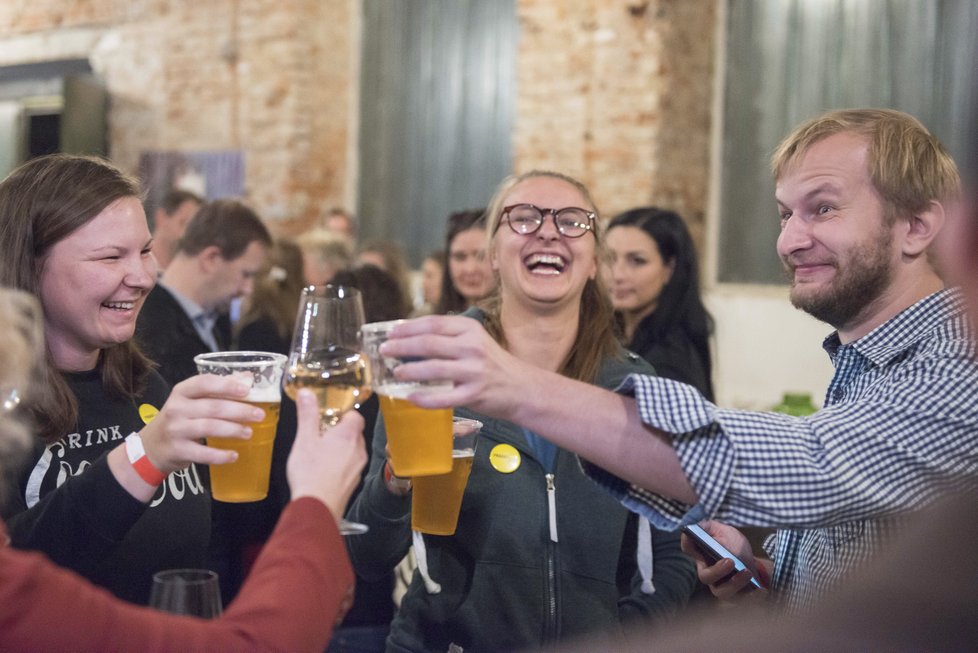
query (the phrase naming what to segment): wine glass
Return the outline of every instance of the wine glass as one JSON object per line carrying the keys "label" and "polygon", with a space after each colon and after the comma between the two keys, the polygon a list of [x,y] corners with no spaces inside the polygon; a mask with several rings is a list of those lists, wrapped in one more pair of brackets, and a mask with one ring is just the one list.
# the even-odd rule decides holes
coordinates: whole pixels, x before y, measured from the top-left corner
{"label": "wine glass", "polygon": [[149,605],[154,608],[175,614],[190,615],[208,619],[216,618],[222,614],[222,604],[217,573],[203,569],[171,569],[154,573]]}
{"label": "wine glass", "polygon": [[[316,394],[320,410],[321,428],[324,432],[337,423],[344,413],[357,407],[370,396],[369,364],[361,351],[360,330],[365,319],[360,292],[354,288],[340,285],[308,286],[302,291],[289,358],[283,378],[283,388],[287,395],[295,401],[299,389],[308,388]],[[340,532],[345,535],[367,532],[367,526],[341,520]]]}

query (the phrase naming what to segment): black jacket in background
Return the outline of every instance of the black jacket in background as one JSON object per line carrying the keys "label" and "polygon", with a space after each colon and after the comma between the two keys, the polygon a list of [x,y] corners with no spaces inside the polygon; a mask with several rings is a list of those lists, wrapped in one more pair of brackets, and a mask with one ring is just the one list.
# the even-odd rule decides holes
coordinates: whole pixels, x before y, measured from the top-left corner
{"label": "black jacket in background", "polygon": [[688,335],[681,327],[671,329],[658,338],[653,338],[650,334],[643,332],[644,321],[639,324],[632,341],[627,346],[629,350],[639,355],[653,366],[657,375],[666,378],[679,381],[695,387],[710,401],[714,400],[713,389],[707,362]]}
{"label": "black jacket in background", "polygon": [[[197,374],[197,369],[193,359],[196,355],[209,352],[209,348],[199,336],[190,318],[176,299],[166,288],[157,284],[147,297],[138,317],[135,337],[142,351],[159,366],[158,371],[171,386]],[[220,349],[225,350],[230,347],[230,320],[226,314],[222,314],[215,324],[214,335]]]}

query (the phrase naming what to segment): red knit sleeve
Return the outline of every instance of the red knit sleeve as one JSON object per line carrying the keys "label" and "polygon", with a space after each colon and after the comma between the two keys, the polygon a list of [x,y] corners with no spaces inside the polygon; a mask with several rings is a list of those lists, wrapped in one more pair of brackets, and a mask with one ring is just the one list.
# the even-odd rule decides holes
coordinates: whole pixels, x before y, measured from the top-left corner
{"label": "red knit sleeve", "polygon": [[[243,650],[324,651],[333,627],[351,601],[354,576],[334,518],[323,503],[308,497],[291,502],[283,512],[278,525],[239,594],[219,620],[207,621],[166,614],[122,602],[71,572],[56,567],[40,555],[0,547],[0,650],[129,650],[152,651],[177,650]],[[6,539],[0,526],[0,540]]]}

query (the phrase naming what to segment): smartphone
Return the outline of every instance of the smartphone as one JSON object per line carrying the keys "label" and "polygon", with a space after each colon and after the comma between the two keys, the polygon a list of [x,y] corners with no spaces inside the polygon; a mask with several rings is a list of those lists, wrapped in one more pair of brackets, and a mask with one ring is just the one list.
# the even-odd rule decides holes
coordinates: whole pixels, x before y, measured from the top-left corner
{"label": "smartphone", "polygon": [[[727,558],[733,560],[736,573],[747,568],[745,564],[725,547],[698,525],[694,524],[683,527],[683,531],[696,543],[697,547],[710,563],[714,564],[723,558]],[[752,575],[750,581],[753,586],[758,589],[762,589],[760,582]]]}

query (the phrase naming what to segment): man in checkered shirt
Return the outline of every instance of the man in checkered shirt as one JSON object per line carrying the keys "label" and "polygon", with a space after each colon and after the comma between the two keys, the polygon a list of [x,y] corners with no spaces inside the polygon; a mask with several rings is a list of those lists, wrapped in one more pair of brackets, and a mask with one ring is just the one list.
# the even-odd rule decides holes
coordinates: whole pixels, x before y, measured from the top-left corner
{"label": "man in checkered shirt", "polygon": [[[507,418],[579,454],[588,473],[631,508],[665,529],[711,518],[706,528],[751,568],[720,582],[733,569],[729,559],[700,569],[700,576],[722,598],[742,595],[751,573],[771,577],[775,593],[789,609],[810,605],[832,585],[883,548],[908,511],[921,508],[949,490],[972,486],[978,476],[978,372],[971,333],[958,290],[945,288],[927,253],[945,220],[945,208],[960,192],[957,168],[938,141],[913,117],[887,109],[832,112],[799,127],[778,149],[773,162],[782,231],[777,248],[791,279],[791,302],[837,329],[824,343],[836,369],[823,408],[809,418],[717,408],[689,386],[661,378],[632,376],[617,395],[534,368],[500,350],[472,320],[442,316],[423,318],[399,327],[386,352],[428,358],[399,368],[402,379],[453,379],[454,390],[412,397],[422,407],[469,406],[485,414]],[[780,528],[773,540],[773,563],[754,556],[745,537],[726,524]]]}

